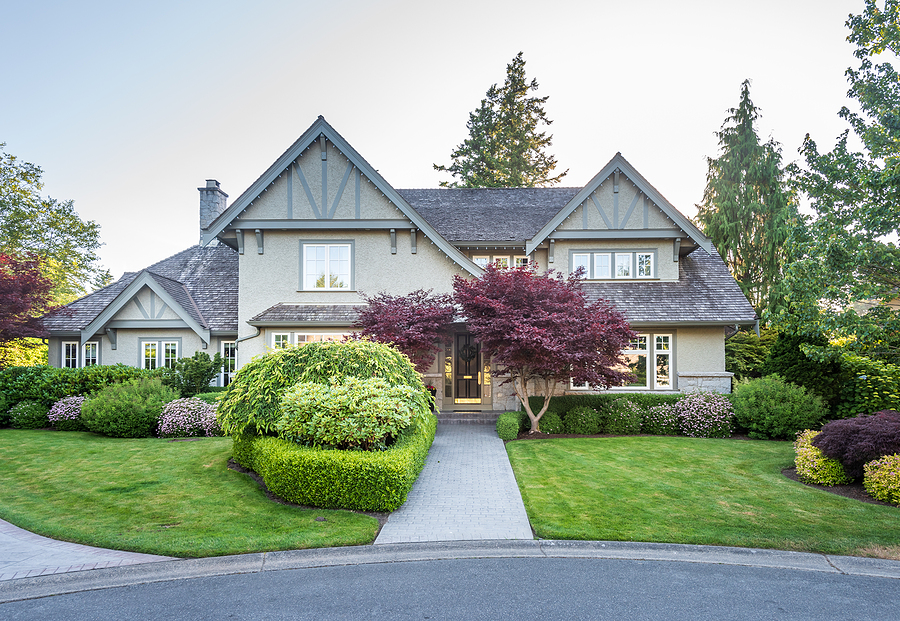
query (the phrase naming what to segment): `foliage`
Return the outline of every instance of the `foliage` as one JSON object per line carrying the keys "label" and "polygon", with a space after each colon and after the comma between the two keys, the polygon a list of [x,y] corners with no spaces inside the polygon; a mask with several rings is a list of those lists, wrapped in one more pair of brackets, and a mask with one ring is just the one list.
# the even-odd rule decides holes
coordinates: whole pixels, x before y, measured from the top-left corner
{"label": "foliage", "polygon": [[10,424],[13,428],[20,429],[41,429],[49,426],[48,415],[48,409],[44,404],[38,401],[21,401],[8,410],[8,415]]}
{"label": "foliage", "polygon": [[22,259],[0,252],[0,343],[7,343],[13,340],[28,337],[46,337],[40,317],[51,308],[52,303],[51,290],[53,283],[41,274],[40,261],[33,255]]}
{"label": "foliage", "polygon": [[0,428],[7,426],[9,418],[8,415],[8,411],[11,404],[9,402],[5,396],[0,392]]}
{"label": "foliage", "polygon": [[842,485],[852,482],[852,478],[848,476],[844,468],[839,461],[828,457],[818,448],[812,444],[813,439],[821,433],[818,431],[809,429],[799,433],[794,443],[795,457],[795,464],[798,478],[805,483],[816,484],[826,486]]}
{"label": "foliage", "polygon": [[24,400],[35,400],[43,402],[48,407],[63,397],[93,393],[113,383],[144,377],[155,377],[161,374],[159,370],[144,370],[122,364],[105,366],[96,365],[77,369],[43,366],[13,367],[0,370],[0,394],[11,404]]}
{"label": "foliage", "polygon": [[733,430],[734,412],[730,400],[724,395],[718,393],[697,391],[686,394],[675,404],[675,411],[679,421],[679,425],[682,435],[698,438],[729,438]]}
{"label": "foliage", "polygon": [[97,252],[101,246],[99,225],[92,221],[83,221],[74,210],[73,202],[40,197],[40,191],[43,186],[41,168],[28,162],[20,162],[17,157],[6,152],[4,143],[0,143],[0,253],[22,256],[32,254],[37,258],[44,276],[53,282],[52,299],[57,303],[68,303],[92,288],[107,284],[111,279],[109,272],[99,267]]}
{"label": "foliage", "polygon": [[779,333],[766,361],[761,370],[763,375],[777,374],[789,382],[802,387],[822,397],[826,404],[833,404],[841,395],[841,390],[844,379],[844,373],[840,362],[806,354],[804,349],[825,347],[828,343],[827,339],[821,335],[803,334],[793,335],[786,333]]}
{"label": "foliage", "polygon": [[370,378],[381,377],[391,386],[411,386],[415,391],[415,402],[425,410],[429,409],[430,397],[419,375],[405,355],[384,344],[365,340],[342,342],[323,342],[277,350],[256,358],[239,370],[218,405],[218,417],[224,432],[228,435],[240,434],[247,430],[254,434],[274,434],[281,414],[281,399],[285,391],[300,381],[328,385],[332,380],[340,381],[348,377]]}
{"label": "foliage", "polygon": [[278,436],[305,446],[342,449],[382,450],[414,420],[423,420],[429,410],[423,408],[416,389],[406,385],[392,386],[383,378],[344,377],[342,381],[334,380],[328,385],[309,382],[299,382],[285,392],[281,400],[282,415],[276,425]]}
{"label": "foliage", "polygon": [[442,187],[480,188],[485,187],[538,187],[556,184],[564,177],[567,171],[555,176],[550,176],[557,163],[555,158],[544,151],[552,144],[552,136],[538,129],[541,124],[549,126],[552,122],[547,118],[543,107],[549,97],[528,96],[528,92],[538,90],[537,80],[526,81],[524,56],[520,51],[508,66],[504,86],[491,85],[478,109],[470,114],[467,126],[470,136],[451,153],[453,162],[449,167],[435,164],[434,170],[449,172],[457,181],[440,183]]}
{"label": "foliage", "polygon": [[[582,289],[579,275],[573,275],[564,280],[550,271],[542,275],[528,267],[505,269],[489,264],[480,278],[470,281],[455,275],[453,283],[457,303],[461,306],[469,328],[496,369],[495,375],[507,377],[502,383],[512,383],[531,420],[533,431],[539,431],[539,423],[559,382],[587,383],[594,388],[622,385],[631,375],[621,369],[625,365],[620,353],[635,335],[626,322],[624,316],[605,301],[588,302]],[[536,383],[545,396],[543,408],[535,414],[528,399],[530,382]]]}
{"label": "foliage", "polygon": [[[890,62],[875,63],[876,59],[893,59],[900,50],[900,3],[896,0],[885,0],[881,10],[874,0],[866,0],[863,14],[849,16],[846,25],[860,66],[845,71],[850,87],[847,95],[856,101],[855,112],[845,105],[838,114],[850,124],[831,151],[821,154],[815,141],[808,134],[800,150],[806,165],[793,167],[791,173],[800,192],[807,196],[815,215],[796,228],[788,242],[789,262],[784,269],[787,303],[773,314],[770,320],[780,328],[794,334],[825,333],[834,338],[842,337],[842,346],[855,353],[889,362],[900,360],[900,310],[889,306],[900,288],[900,248],[885,239],[900,232],[900,78]],[[862,151],[852,151],[850,144],[859,141]],[[856,138],[849,139],[851,129]]]}
{"label": "foliage", "polygon": [[844,354],[841,359],[841,363],[848,379],[841,388],[840,397],[835,407],[835,416],[844,418],[886,409],[900,410],[900,365],[893,365],[854,355]]}
{"label": "foliage", "polygon": [[164,370],[163,382],[179,391],[183,397],[191,397],[197,394],[208,390],[211,382],[221,370],[223,364],[221,354],[217,352],[212,358],[206,352],[198,351],[191,357],[185,357],[176,361],[173,368]]}
{"label": "foliage", "polygon": [[25,366],[46,365],[48,361],[48,346],[42,339],[34,338],[19,338],[4,342],[0,342],[0,369],[16,366]]}
{"label": "foliage", "polygon": [[391,344],[409,357],[418,372],[425,373],[430,368],[443,344],[451,342],[449,327],[454,321],[455,310],[450,295],[432,295],[430,291],[420,289],[404,296],[392,296],[383,292],[371,297],[366,297],[367,306],[361,308],[355,325],[363,335],[375,341]]}
{"label": "foliage", "polygon": [[178,398],[177,392],[173,389],[163,385],[160,379],[141,378],[107,386],[87,399],[82,406],[82,421],[91,432],[114,437],[135,438],[153,436],[165,404]]}
{"label": "foliage", "polygon": [[749,98],[749,79],[742,83],[739,106],[728,110],[728,116],[717,134],[720,152],[718,158],[708,158],[707,185],[697,215],[705,234],[709,236],[745,295],[759,314],[767,307],[785,259],[784,248],[791,224],[797,218],[797,211],[783,178],[780,145],[771,139],[761,144],[756,127],[760,111]]}
{"label": "foliage", "polygon": [[216,418],[216,410],[215,406],[194,397],[176,399],[165,404],[159,419],[157,432],[159,437],[208,437],[221,436],[222,433]]}
{"label": "foliage", "polygon": [[366,511],[393,511],[402,505],[423,466],[436,430],[436,417],[429,415],[407,427],[392,447],[382,451],[347,451],[320,449],[305,447],[281,438],[263,437],[246,434],[234,435],[234,460],[258,473],[264,480],[268,489],[281,498],[298,504],[321,507],[337,507]]}
{"label": "foliage", "polygon": [[506,412],[499,415],[496,422],[496,429],[500,439],[506,441],[516,439],[520,430],[520,412]]}
{"label": "foliage", "polygon": [[737,383],[733,393],[732,400],[736,423],[747,430],[750,437],[760,439],[790,439],[796,437],[797,433],[805,429],[818,428],[827,416],[828,411],[821,398],[801,387],[786,381],[777,374]]}
{"label": "foliage", "polygon": [[197,393],[194,397],[203,401],[209,404],[216,405],[219,399],[222,395],[222,391],[212,391],[208,392]]}
{"label": "foliage", "polygon": [[758,337],[754,331],[741,330],[725,341],[725,370],[734,374],[734,380],[759,377],[763,375],[762,368],[778,335],[776,331],[764,328]]}
{"label": "foliage", "polygon": [[[675,404],[683,395],[675,393],[663,394],[608,391],[599,393],[578,393],[554,396],[547,409],[562,414],[578,407],[588,407],[604,413],[617,407],[617,402],[624,400],[630,401],[645,409],[662,404]],[[544,396],[533,396],[528,399],[533,411],[542,409],[544,402]],[[521,413],[527,420],[527,414]]]}
{"label": "foliage", "polygon": [[819,448],[827,456],[840,462],[850,476],[857,479],[863,477],[863,467],[865,463],[900,451],[900,411],[886,410],[870,415],[864,415],[853,418],[832,421],[823,426],[820,434],[813,439],[813,445]]}
{"label": "foliage", "polygon": [[894,454],[877,459],[865,464],[863,484],[866,490],[874,499],[900,506],[900,454]]}
{"label": "foliage", "polygon": [[651,407],[643,411],[641,426],[641,432],[645,434],[667,436],[676,436],[680,434],[680,426],[679,419],[673,404],[663,403]]}
{"label": "foliage", "polygon": [[564,417],[565,429],[566,433],[586,435],[600,434],[604,422],[604,418],[600,411],[590,407],[584,406],[579,406],[568,411]]}
{"label": "foliage", "polygon": [[81,420],[81,409],[86,397],[79,395],[74,396],[65,397],[57,401],[50,409],[48,413],[48,420],[54,428],[60,431],[82,431],[87,430]]}
{"label": "foliage", "polygon": [[631,435],[640,433],[642,420],[642,409],[640,405],[626,398],[616,402],[615,407],[606,413],[601,432],[606,434],[625,435]]}
{"label": "foliage", "polygon": [[[546,412],[541,420],[542,426],[541,432],[548,434],[561,434],[565,432],[565,428],[563,419],[558,412]],[[531,420],[525,420],[526,430],[531,430]]]}

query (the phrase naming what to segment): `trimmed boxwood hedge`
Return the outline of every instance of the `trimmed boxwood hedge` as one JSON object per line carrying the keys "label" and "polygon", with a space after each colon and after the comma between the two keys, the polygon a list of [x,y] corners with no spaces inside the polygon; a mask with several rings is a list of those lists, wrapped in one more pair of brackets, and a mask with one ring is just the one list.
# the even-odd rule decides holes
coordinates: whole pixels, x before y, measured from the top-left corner
{"label": "trimmed boxwood hedge", "polygon": [[326,450],[302,446],[277,437],[236,434],[233,438],[233,457],[236,462],[260,475],[271,492],[286,500],[300,504],[325,508],[339,508],[368,511],[394,511],[404,503],[424,464],[435,435],[437,418],[429,413],[425,419],[408,427],[391,447],[383,451]]}

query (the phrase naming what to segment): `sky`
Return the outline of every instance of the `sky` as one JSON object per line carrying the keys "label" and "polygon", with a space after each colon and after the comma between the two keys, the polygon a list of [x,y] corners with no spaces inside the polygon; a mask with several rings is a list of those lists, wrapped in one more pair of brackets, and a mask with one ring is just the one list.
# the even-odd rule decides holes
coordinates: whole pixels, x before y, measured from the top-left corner
{"label": "sky", "polygon": [[528,78],[536,78],[543,96],[559,170],[569,170],[561,185],[582,187],[619,151],[679,210],[693,217],[706,185],[707,158],[718,155],[716,132],[738,102],[742,80],[751,79],[751,99],[760,109],[759,135],[780,142],[785,162],[799,160],[798,148],[807,132],[827,151],[847,126],[836,114],[848,102],[845,69],[856,64],[844,24],[849,13],[862,13],[863,0],[673,0],[613,1],[458,0],[438,3],[419,0],[167,1],[147,2],[1,0],[0,139],[8,153],[43,167],[44,196],[73,201],[81,218],[101,224],[101,262],[116,277],[148,266],[199,242],[199,187],[216,178],[233,201],[321,115],[395,188],[431,188],[450,178],[431,165],[450,164],[450,152],[467,137],[466,121],[492,84],[504,82],[506,65],[522,50]]}

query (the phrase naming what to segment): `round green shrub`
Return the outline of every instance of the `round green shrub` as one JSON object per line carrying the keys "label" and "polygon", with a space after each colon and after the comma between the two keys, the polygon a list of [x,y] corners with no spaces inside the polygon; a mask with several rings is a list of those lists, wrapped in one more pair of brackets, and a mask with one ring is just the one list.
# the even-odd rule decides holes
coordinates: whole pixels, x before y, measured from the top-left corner
{"label": "round green shrub", "polygon": [[615,402],[613,407],[606,417],[602,428],[601,433],[620,435],[631,435],[640,433],[643,414],[643,409],[637,404],[627,399],[620,399]]}
{"label": "round green shrub", "polygon": [[678,436],[680,433],[680,426],[678,417],[673,404],[665,403],[650,407],[643,412],[641,424],[641,432],[648,435],[671,436]]}
{"label": "round green shrub", "polygon": [[598,410],[585,406],[581,406],[571,409],[565,416],[564,422],[565,432],[571,434],[592,435],[600,433],[603,425],[603,416]]}
{"label": "round green shrub", "polygon": [[[551,411],[546,411],[541,417],[538,422],[538,429],[541,433],[550,434],[561,434],[565,432],[563,421],[558,413]],[[529,429],[531,429],[531,422],[529,418],[527,424]]]}
{"label": "round green shrub", "polygon": [[828,412],[823,400],[817,395],[800,386],[788,382],[778,375],[769,376],[737,383],[732,398],[736,422],[747,430],[750,437],[761,439],[790,439],[795,437],[801,430],[820,427]]}
{"label": "round green shrub", "polygon": [[21,401],[9,409],[8,413],[11,427],[18,429],[42,429],[50,426],[48,415],[48,409],[42,402],[26,400],[28,401]]}
{"label": "round green shrub", "polygon": [[256,434],[275,434],[277,423],[281,416],[281,399],[285,391],[300,381],[328,385],[332,379],[340,381],[347,377],[382,378],[391,386],[406,385],[416,390],[415,400],[428,410],[430,396],[408,357],[388,345],[366,340],[354,340],[342,342],[323,342],[277,350],[256,358],[239,370],[218,405],[219,421],[225,434],[232,435],[247,431]]}
{"label": "round green shrub", "polygon": [[328,385],[309,382],[299,382],[285,392],[282,399],[282,415],[276,425],[279,436],[305,446],[341,449],[382,450],[414,420],[424,419],[429,410],[417,400],[417,392],[412,386],[392,386],[383,378],[344,377],[342,381],[335,379]]}
{"label": "round green shrub", "polygon": [[893,504],[900,505],[900,454],[892,454],[872,461],[864,465],[864,473],[863,486],[872,498]]}
{"label": "round green shrub", "polygon": [[87,399],[82,406],[82,421],[90,431],[107,436],[133,438],[154,436],[164,404],[179,398],[178,392],[173,389],[163,385],[160,379],[142,378],[108,386]]}
{"label": "round green shrub", "polygon": [[799,434],[793,445],[795,452],[795,464],[798,477],[802,482],[830,486],[850,483],[852,479],[847,474],[841,463],[836,460],[826,457],[819,448],[813,446],[812,441],[821,432],[813,430],[806,430]]}
{"label": "round green shrub", "polygon": [[507,441],[516,439],[520,430],[520,412],[506,412],[498,416],[496,423],[496,430],[501,440]]}

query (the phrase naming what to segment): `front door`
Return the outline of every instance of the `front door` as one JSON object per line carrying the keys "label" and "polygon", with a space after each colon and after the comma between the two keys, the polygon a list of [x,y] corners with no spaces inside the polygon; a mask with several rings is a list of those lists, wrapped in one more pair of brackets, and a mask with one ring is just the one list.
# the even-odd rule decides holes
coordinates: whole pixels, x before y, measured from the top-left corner
{"label": "front door", "polygon": [[455,350],[454,377],[455,388],[454,395],[456,404],[481,404],[481,361],[482,357],[479,345],[470,333],[459,333],[455,335],[456,344]]}

